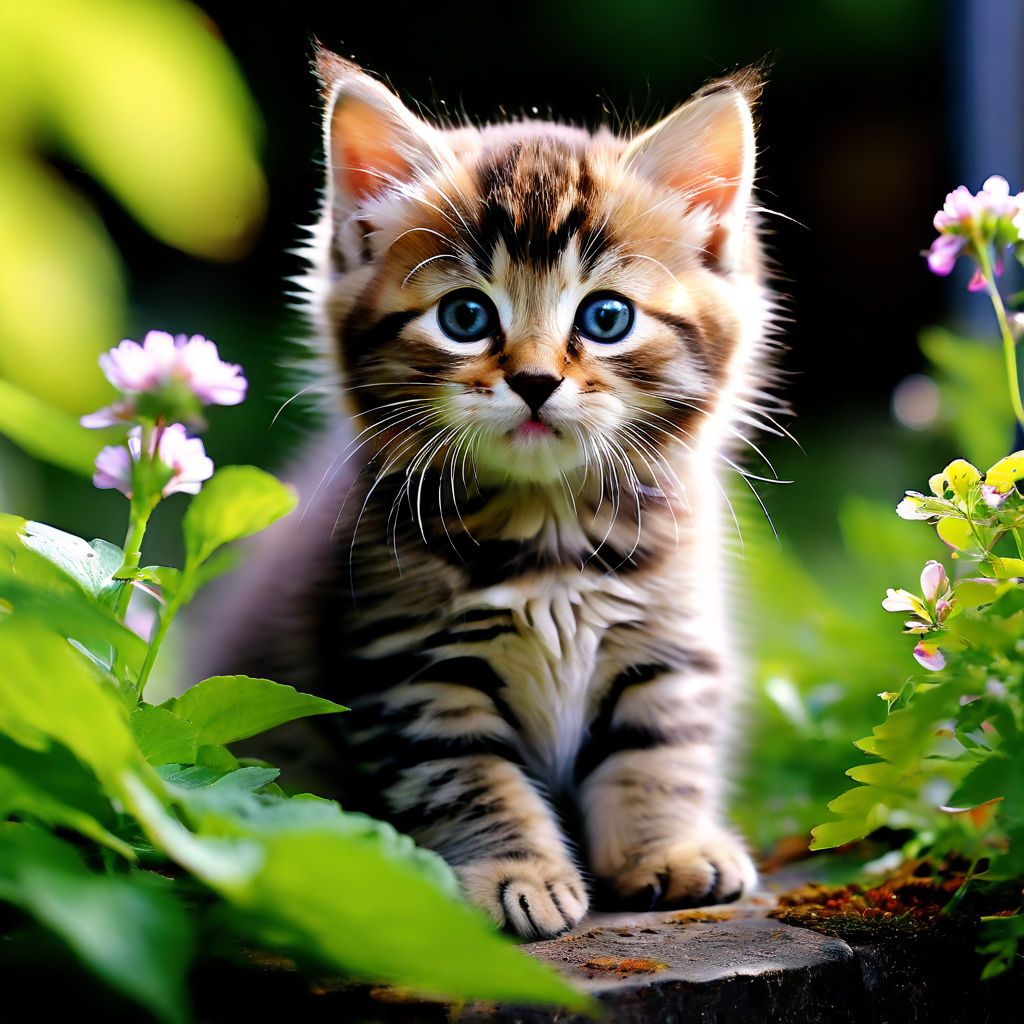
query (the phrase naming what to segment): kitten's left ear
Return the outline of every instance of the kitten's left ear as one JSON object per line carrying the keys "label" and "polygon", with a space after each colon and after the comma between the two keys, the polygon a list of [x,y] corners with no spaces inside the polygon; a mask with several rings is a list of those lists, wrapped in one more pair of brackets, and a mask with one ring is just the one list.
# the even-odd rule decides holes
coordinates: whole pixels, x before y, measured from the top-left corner
{"label": "kitten's left ear", "polygon": [[689,207],[707,206],[714,221],[706,251],[710,263],[726,270],[736,267],[740,258],[752,193],[755,168],[755,139],[752,104],[760,90],[760,79],[751,70],[725,79],[707,87],[677,110],[631,142],[623,157],[625,165],[636,174],[682,193]]}

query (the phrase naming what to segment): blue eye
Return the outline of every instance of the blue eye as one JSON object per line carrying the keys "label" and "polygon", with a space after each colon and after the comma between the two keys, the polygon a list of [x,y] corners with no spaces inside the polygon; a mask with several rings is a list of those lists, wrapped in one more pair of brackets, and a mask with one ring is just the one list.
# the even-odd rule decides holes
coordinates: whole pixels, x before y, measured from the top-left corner
{"label": "blue eye", "polygon": [[635,309],[630,301],[613,293],[597,293],[586,298],[579,307],[576,314],[575,325],[581,334],[593,341],[607,344],[621,341],[631,332],[635,318]]}
{"label": "blue eye", "polygon": [[438,322],[441,329],[448,338],[458,342],[474,342],[495,334],[499,325],[498,315],[493,303],[483,292],[475,289],[463,289],[444,296],[438,305]]}

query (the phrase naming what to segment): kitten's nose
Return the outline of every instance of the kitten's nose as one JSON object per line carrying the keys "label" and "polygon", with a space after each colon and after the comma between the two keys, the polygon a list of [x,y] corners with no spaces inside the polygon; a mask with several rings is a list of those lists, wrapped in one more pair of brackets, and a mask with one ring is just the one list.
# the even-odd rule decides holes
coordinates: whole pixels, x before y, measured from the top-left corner
{"label": "kitten's nose", "polygon": [[507,385],[522,398],[535,417],[546,401],[562,382],[562,378],[546,374],[518,373],[506,378]]}

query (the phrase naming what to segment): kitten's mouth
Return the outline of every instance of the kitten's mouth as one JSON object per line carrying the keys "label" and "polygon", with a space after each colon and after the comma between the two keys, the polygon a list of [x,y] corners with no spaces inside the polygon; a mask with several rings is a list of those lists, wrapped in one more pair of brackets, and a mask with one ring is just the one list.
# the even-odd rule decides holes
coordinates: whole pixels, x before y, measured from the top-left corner
{"label": "kitten's mouth", "polygon": [[536,418],[531,418],[526,420],[511,432],[513,437],[527,439],[542,438],[546,436],[552,436],[556,437],[560,436],[559,432],[549,425]]}

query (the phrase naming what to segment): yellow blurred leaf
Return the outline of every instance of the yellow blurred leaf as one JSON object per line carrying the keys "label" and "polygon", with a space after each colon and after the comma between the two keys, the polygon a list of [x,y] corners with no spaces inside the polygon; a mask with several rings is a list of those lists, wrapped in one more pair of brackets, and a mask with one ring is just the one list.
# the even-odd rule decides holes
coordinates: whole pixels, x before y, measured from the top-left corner
{"label": "yellow blurred leaf", "polygon": [[0,302],[0,376],[66,410],[79,413],[106,403],[111,393],[97,366],[97,355],[118,340],[124,292],[119,259],[99,221],[84,202],[62,184],[55,174],[12,154],[0,151]]}
{"label": "yellow blurred leaf", "polygon": [[0,39],[0,63],[5,59],[5,50],[18,47],[30,55],[35,89],[50,127],[59,144],[96,176],[153,235],[183,250],[203,257],[234,258],[246,249],[262,217],[267,191],[255,152],[260,120],[237,67],[211,21],[198,9],[180,0],[51,0],[46,4],[14,4],[21,14],[8,20],[6,44]]}
{"label": "yellow blurred leaf", "polygon": [[103,436],[81,427],[75,418],[0,378],[0,433],[6,436],[34,457],[54,464],[83,475],[92,474],[95,457],[103,443]]}

